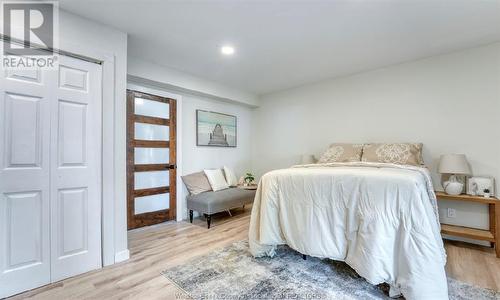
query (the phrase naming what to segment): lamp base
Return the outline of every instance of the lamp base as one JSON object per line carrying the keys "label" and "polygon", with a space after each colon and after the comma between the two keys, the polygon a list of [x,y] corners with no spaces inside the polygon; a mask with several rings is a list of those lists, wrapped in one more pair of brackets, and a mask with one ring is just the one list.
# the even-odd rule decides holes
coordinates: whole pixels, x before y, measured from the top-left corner
{"label": "lamp base", "polygon": [[457,181],[447,181],[443,184],[445,192],[450,195],[459,195],[461,194],[463,190],[464,184],[461,183]]}

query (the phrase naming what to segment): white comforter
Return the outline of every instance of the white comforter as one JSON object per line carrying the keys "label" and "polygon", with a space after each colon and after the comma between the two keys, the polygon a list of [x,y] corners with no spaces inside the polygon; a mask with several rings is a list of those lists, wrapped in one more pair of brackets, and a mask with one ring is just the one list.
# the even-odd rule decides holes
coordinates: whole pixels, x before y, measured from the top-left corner
{"label": "white comforter", "polygon": [[277,245],[286,244],[300,253],[318,257],[344,261],[372,284],[390,283],[392,296],[400,292],[408,299],[448,299],[447,282],[444,268],[446,257],[440,233],[436,202],[429,173],[426,168],[374,163],[335,163],[331,164],[296,166],[292,168],[269,172],[262,177],[258,187],[252,211],[249,233],[250,250],[254,256],[273,256]]}

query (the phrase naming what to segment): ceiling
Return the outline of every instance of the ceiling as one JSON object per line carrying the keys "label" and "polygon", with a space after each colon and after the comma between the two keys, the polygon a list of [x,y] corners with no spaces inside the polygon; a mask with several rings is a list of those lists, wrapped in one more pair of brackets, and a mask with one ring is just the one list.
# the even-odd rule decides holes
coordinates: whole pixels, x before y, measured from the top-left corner
{"label": "ceiling", "polygon": [[[117,28],[129,34],[129,54],[152,62],[260,95],[333,77],[343,76],[380,67],[500,41],[500,0],[390,0],[370,1],[366,0],[294,1],[253,1],[231,0],[209,1],[169,1],[107,0],[91,1],[61,0],[60,5],[63,9]],[[235,55],[228,57],[221,55],[219,49],[225,42],[234,45],[236,49]]]}

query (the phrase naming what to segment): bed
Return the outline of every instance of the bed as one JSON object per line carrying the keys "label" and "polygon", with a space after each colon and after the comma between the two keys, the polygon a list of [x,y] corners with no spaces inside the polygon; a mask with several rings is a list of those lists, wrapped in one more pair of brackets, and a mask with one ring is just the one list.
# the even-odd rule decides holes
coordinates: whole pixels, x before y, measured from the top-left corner
{"label": "bed", "polygon": [[422,166],[405,165],[389,163],[355,161],[351,162],[338,162],[296,166],[286,169],[271,171],[261,178],[253,205],[249,231],[250,252],[256,257],[273,256],[277,246],[285,244],[303,254],[316,257],[344,261],[371,284],[389,283],[391,296],[402,294],[408,299],[448,299],[447,282],[445,271],[446,256],[441,237],[436,200],[428,169]]}

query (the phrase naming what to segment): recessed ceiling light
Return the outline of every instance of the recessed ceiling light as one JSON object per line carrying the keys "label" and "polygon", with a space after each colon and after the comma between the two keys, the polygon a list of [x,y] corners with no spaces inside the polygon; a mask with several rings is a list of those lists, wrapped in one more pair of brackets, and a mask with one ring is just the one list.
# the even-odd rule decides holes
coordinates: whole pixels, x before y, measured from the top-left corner
{"label": "recessed ceiling light", "polygon": [[234,47],[226,45],[227,46],[222,46],[221,49],[221,53],[225,55],[233,55],[235,51]]}

